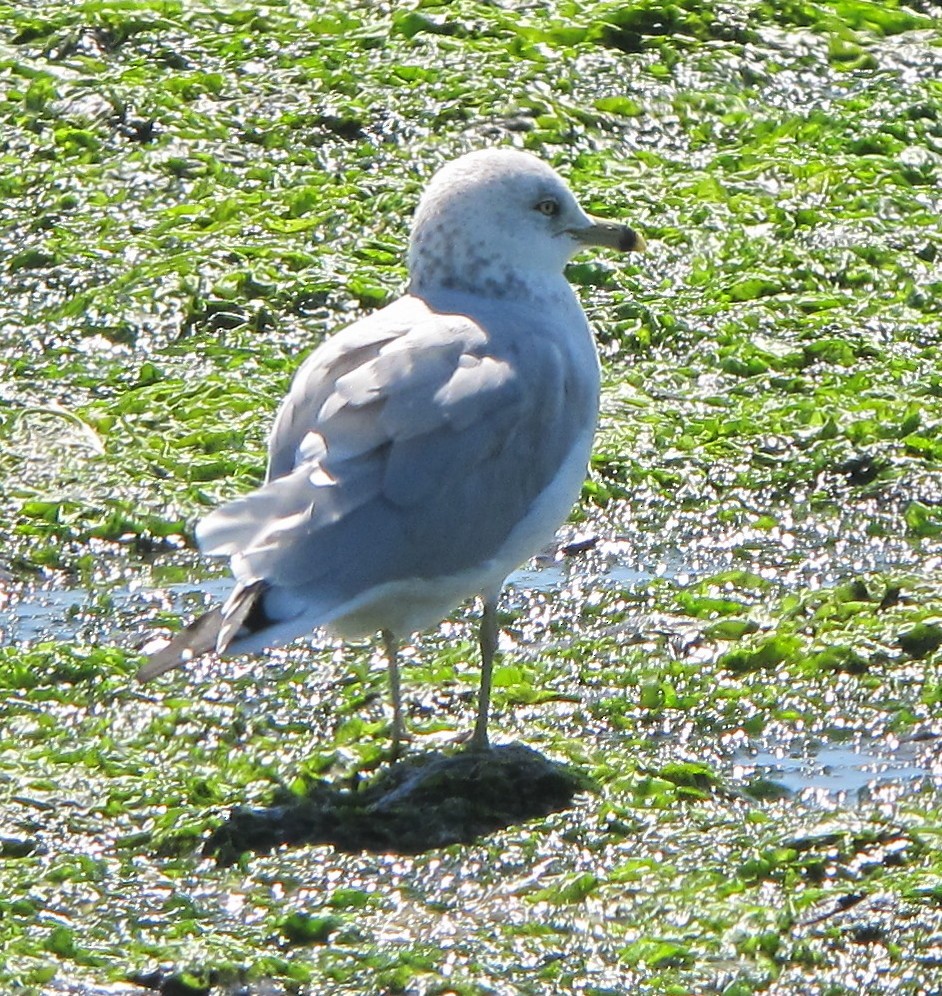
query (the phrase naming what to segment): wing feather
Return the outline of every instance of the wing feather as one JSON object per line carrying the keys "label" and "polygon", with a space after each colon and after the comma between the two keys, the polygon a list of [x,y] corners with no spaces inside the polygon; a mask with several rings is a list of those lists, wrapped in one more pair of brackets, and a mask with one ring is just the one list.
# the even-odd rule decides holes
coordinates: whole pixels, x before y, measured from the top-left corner
{"label": "wing feather", "polygon": [[523,513],[549,483],[572,450],[576,431],[597,401],[597,382],[571,376],[572,358],[554,342],[537,342],[541,328],[515,327],[502,336],[461,314],[437,314],[421,301],[406,298],[337,335],[315,351],[301,367],[278,416],[272,437],[269,479],[261,488],[214,511],[197,528],[205,552],[230,555],[236,579],[245,584],[262,577],[272,585],[316,591],[319,602],[334,604],[384,582],[411,577],[430,577],[474,566],[496,553]]}

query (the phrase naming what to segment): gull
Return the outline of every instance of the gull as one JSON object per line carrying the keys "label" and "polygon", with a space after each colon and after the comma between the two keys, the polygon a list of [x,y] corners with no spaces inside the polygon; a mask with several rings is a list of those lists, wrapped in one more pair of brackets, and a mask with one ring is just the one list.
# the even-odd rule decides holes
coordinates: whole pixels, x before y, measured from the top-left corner
{"label": "gull", "polygon": [[321,629],[346,641],[380,633],[385,652],[392,703],[391,755],[396,759],[406,736],[398,664],[400,643],[438,623],[464,601],[479,595],[483,604],[479,633],[481,676],[471,750],[486,750],[492,669],[498,642],[497,603],[506,576],[551,542],[581,492],[597,424],[600,384],[599,359],[588,321],[563,271],[569,259],[586,246],[642,251],[645,239],[631,228],[585,214],[561,176],[535,156],[509,148],[487,148],[450,161],[433,176],[415,211],[408,251],[409,284],[404,296],[325,339],[299,367],[273,425],[265,484],[209,513],[197,526],[196,537],[203,554],[228,557],[235,584],[225,603],[200,616],[147,659],[136,675],[143,682],[205,654],[256,654]]}

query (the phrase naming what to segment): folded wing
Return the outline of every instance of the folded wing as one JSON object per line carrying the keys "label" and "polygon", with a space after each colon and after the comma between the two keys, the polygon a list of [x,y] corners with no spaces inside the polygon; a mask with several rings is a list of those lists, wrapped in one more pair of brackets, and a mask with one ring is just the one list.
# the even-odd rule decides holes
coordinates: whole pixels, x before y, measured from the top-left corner
{"label": "folded wing", "polygon": [[[198,525],[197,536],[204,553],[229,556],[238,584],[218,621],[216,650],[236,636],[228,618],[261,627],[303,616],[306,627],[329,623],[352,600],[375,587],[404,579],[431,579],[471,569],[495,555],[528,508],[553,479],[572,450],[578,427],[586,422],[575,409],[595,406],[598,383],[571,375],[571,358],[534,328],[481,325],[464,315],[436,313],[418,299],[406,297],[328,340],[303,363],[280,410],[271,438],[268,480],[262,487],[214,511]],[[201,629],[200,653],[207,641]]]}

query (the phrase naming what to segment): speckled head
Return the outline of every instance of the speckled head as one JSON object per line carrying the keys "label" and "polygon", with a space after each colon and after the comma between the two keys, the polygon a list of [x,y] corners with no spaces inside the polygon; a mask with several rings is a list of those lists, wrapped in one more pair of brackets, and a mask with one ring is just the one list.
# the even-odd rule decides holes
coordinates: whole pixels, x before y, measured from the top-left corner
{"label": "speckled head", "polygon": [[561,277],[567,261],[584,245],[604,245],[621,251],[644,248],[644,239],[628,227],[592,218],[581,209],[560,175],[536,157],[510,148],[475,151],[447,164],[436,173],[422,197],[414,219],[409,252],[410,292],[420,296],[439,289],[456,290],[496,298],[541,296]]}

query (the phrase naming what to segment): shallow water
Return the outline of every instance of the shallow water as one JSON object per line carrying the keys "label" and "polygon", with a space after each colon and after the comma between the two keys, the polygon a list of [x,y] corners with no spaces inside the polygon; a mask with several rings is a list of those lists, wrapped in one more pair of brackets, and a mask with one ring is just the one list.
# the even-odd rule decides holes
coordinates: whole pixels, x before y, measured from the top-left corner
{"label": "shallow water", "polygon": [[[758,778],[772,782],[804,804],[813,807],[856,806],[884,797],[896,800],[926,788],[942,789],[942,751],[936,736],[897,738],[891,735],[873,736],[859,734],[833,742],[821,737],[782,748],[763,740],[747,740],[723,766],[736,784]],[[232,586],[227,573],[150,589],[137,580],[131,585],[112,584],[104,612],[99,604],[100,594],[83,588],[19,585],[6,581],[5,601],[0,602],[0,635],[6,643],[28,644],[51,639],[87,639],[91,633],[102,642],[137,648],[148,644],[147,624],[140,630],[133,621],[150,615],[156,605],[187,618],[207,604],[223,601]],[[562,534],[560,549],[549,549],[508,577],[505,598],[527,608],[540,596],[566,594],[578,604],[581,592],[602,588],[639,596],[651,582],[668,582],[682,589],[737,562],[729,556],[733,540],[715,536],[712,542],[701,540],[686,551],[673,547],[649,550],[642,564],[626,539],[603,539],[608,523],[595,530]],[[882,558],[895,559],[885,544],[865,536],[847,535],[837,556],[819,557],[804,538],[805,557],[798,568],[804,582],[819,589],[863,566],[874,569]],[[630,628],[640,634],[664,624],[662,619],[647,616],[642,604],[631,616]],[[794,582],[793,571],[782,564],[777,571],[764,571],[765,578],[789,588]],[[525,641],[513,649],[523,659],[542,650],[540,641],[528,648]],[[758,561],[774,555],[776,542],[754,549]],[[204,572],[206,563],[190,555],[195,573]],[[312,637],[314,648],[334,644],[331,639]]]}
{"label": "shallow water", "polygon": [[735,755],[733,773],[735,779],[757,777],[770,780],[799,797],[802,803],[827,807],[870,803],[885,793],[896,798],[925,788],[942,789],[942,746],[937,738],[899,740],[887,737],[846,744],[822,741],[802,751],[782,751],[767,747],[745,748]]}

